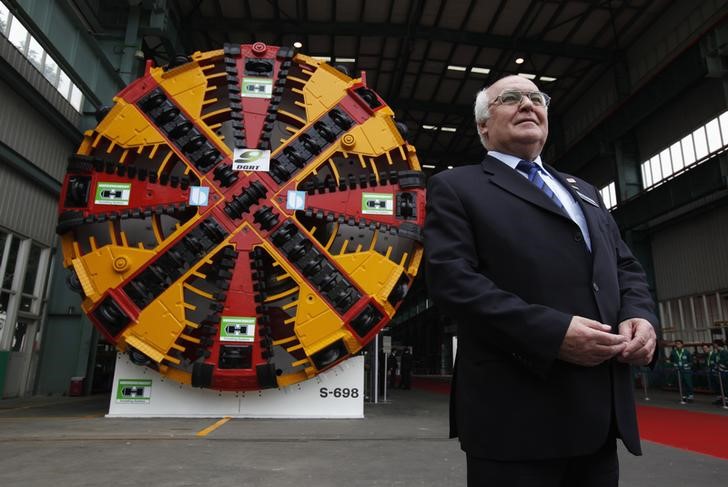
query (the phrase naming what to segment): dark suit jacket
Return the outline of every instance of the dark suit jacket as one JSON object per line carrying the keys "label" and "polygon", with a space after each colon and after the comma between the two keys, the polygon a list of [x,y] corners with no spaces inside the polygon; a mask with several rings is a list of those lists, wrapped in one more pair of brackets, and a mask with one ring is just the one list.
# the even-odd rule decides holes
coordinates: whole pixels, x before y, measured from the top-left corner
{"label": "dark suit jacket", "polygon": [[618,434],[632,453],[641,453],[635,414],[630,367],[613,360],[591,368],[573,365],[557,359],[557,354],[573,314],[616,326],[624,319],[639,317],[656,324],[654,308],[642,268],[621,239],[618,228],[593,185],[547,168],[572,194],[583,210],[590,233],[592,253],[586,246],[578,226],[526,178],[493,157],[488,157],[480,164],[442,172],[429,181],[425,238],[426,274],[430,295],[443,313],[449,314],[458,322],[458,351],[451,398],[451,435],[459,437],[463,450],[474,456],[499,460],[531,460],[585,455],[596,451],[608,437],[613,413]]}

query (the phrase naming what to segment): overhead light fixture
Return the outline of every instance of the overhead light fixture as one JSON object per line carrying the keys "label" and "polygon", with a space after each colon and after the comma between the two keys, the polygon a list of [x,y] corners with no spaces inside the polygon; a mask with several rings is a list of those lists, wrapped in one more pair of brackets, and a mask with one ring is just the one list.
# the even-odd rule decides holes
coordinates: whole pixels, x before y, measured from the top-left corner
{"label": "overhead light fixture", "polygon": [[536,78],[536,76],[535,74],[527,73],[517,73],[519,77],[520,76],[531,80]]}
{"label": "overhead light fixture", "polygon": [[453,65],[449,65],[448,64],[447,69],[453,71],[458,71],[462,72],[466,71],[467,68],[463,66]]}
{"label": "overhead light fixture", "polygon": [[446,167],[449,169],[453,169],[453,167],[454,166],[450,165]]}
{"label": "overhead light fixture", "polygon": [[525,62],[524,58],[520,57],[519,57],[515,59],[515,63],[521,65],[519,64],[523,64]]}
{"label": "overhead light fixture", "polygon": [[424,164],[423,163],[422,168],[429,169],[434,169],[436,168],[435,165]]}
{"label": "overhead light fixture", "polygon": [[441,126],[441,131],[448,132],[456,132],[456,128],[454,127],[449,127],[443,126],[442,128]]}
{"label": "overhead light fixture", "polygon": [[541,80],[539,81],[550,82],[556,81],[557,78],[546,76],[541,76],[539,79]]}
{"label": "overhead light fixture", "polygon": [[488,68],[474,67],[470,69],[472,73],[481,74],[488,74],[490,73],[490,69]]}
{"label": "overhead light fixture", "polygon": [[437,126],[431,125],[422,125],[422,128],[425,130],[437,130],[438,128]]}
{"label": "overhead light fixture", "polygon": [[293,47],[299,49],[304,45],[299,41],[297,41],[293,43]]}
{"label": "overhead light fixture", "polygon": [[356,62],[356,59],[354,58],[338,58],[337,56],[336,61],[336,62],[347,63],[352,63]]}
{"label": "overhead light fixture", "polygon": [[313,59],[320,61],[326,62],[330,62],[331,61],[331,57],[329,56],[312,56]]}

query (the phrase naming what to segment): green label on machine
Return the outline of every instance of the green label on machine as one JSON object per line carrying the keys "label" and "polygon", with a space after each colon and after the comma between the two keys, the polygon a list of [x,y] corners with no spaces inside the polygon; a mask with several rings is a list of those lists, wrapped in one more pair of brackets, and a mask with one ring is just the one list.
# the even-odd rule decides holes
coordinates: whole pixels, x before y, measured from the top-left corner
{"label": "green label on machine", "polygon": [[119,183],[99,182],[96,189],[95,200],[95,204],[108,205],[125,206],[129,206],[129,201],[131,189],[131,183]]}
{"label": "green label on machine", "polygon": [[152,380],[140,379],[119,379],[117,387],[116,400],[117,403],[149,403],[151,396]]}
{"label": "green label on machine", "polygon": [[220,329],[220,341],[235,342],[253,342],[255,337],[255,327],[256,317],[239,317],[229,316],[227,317],[222,317]]}
{"label": "green label on machine", "polygon": [[273,80],[269,78],[245,77],[242,82],[241,96],[245,97],[262,98],[272,98]]}
{"label": "green label on machine", "polygon": [[393,215],[394,211],[394,203],[392,194],[376,193],[366,193],[362,193],[362,214],[369,214]]}

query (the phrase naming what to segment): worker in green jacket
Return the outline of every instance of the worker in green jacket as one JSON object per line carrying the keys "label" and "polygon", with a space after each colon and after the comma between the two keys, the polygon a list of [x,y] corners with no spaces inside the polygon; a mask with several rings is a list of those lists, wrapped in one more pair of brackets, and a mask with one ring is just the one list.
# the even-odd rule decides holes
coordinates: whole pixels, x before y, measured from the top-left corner
{"label": "worker in green jacket", "polygon": [[678,339],[674,343],[673,348],[668,361],[675,367],[682,384],[682,401],[692,402],[694,399],[693,391],[692,368],[692,355],[686,348],[685,350],[683,341]]}

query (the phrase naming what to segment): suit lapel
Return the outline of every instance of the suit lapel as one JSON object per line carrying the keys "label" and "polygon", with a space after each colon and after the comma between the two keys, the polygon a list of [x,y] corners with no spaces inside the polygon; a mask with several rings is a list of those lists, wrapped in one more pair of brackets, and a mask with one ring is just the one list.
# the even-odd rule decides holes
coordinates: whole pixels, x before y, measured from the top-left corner
{"label": "suit lapel", "polygon": [[[594,217],[593,212],[586,206],[588,206],[582,199],[577,192],[575,184],[566,180],[565,177],[554,168],[548,165],[545,165],[550,174],[561,183],[561,184],[572,196],[581,210],[587,223],[588,231],[589,229],[590,236],[594,235],[596,230],[596,225],[593,219]],[[592,238],[592,252],[594,247],[593,242],[594,238]],[[582,188],[580,191],[584,191]]]}
{"label": "suit lapel", "polygon": [[581,198],[577,192],[577,188],[576,183],[571,181],[567,181],[563,175],[557,170],[550,165],[544,164],[544,166],[554,178],[558,180],[561,184],[572,196],[577,203],[582,209],[586,215],[584,204]]}
{"label": "suit lapel", "polygon": [[487,155],[481,164],[483,171],[490,175],[490,181],[497,186],[515,196],[563,218],[569,218],[564,212],[559,209],[549,197],[526,178],[516,172],[516,170],[509,167],[504,163]]}
{"label": "suit lapel", "polygon": [[[576,184],[566,180],[564,176],[551,166],[545,165],[551,175],[561,183],[572,196],[581,209],[587,224],[590,236],[591,250],[591,254],[595,265],[597,261],[597,256],[602,250],[601,246],[602,242],[600,227],[597,221],[595,221],[596,215],[593,207],[583,201],[577,192]],[[584,192],[584,189],[579,188],[579,191]]]}

